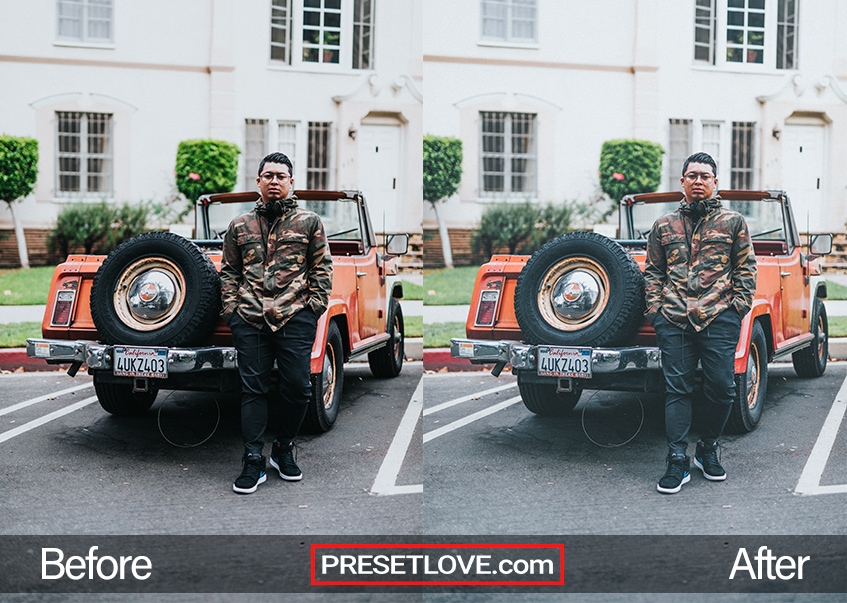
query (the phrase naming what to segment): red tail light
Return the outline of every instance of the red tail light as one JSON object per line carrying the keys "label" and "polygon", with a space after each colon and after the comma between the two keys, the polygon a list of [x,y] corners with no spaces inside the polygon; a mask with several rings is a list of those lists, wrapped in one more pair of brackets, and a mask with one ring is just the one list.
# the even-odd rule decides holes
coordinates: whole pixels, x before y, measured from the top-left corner
{"label": "red tail light", "polygon": [[493,326],[495,318],[497,303],[500,291],[496,290],[484,290],[481,293],[475,321],[476,326]]}
{"label": "red tail light", "polygon": [[69,326],[70,323],[72,310],[76,292],[75,290],[60,290],[57,293],[51,320],[51,325],[56,326]]}

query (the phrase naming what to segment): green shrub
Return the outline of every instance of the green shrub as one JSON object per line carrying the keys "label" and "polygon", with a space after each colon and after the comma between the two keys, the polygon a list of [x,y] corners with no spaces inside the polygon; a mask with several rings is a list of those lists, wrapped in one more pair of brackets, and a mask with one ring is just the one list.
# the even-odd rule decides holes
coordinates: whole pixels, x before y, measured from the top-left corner
{"label": "green shrub", "polygon": [[226,141],[209,139],[194,139],[180,142],[177,151],[175,172],[177,188],[193,205],[201,195],[232,191],[237,181],[238,156],[241,150],[234,144]]}
{"label": "green shrub", "polygon": [[461,140],[454,138],[426,135],[423,141],[423,181],[424,199],[432,203],[448,198],[456,192],[461,181],[463,153]]}
{"label": "green shrub", "polygon": [[37,177],[38,145],[37,139],[4,135],[0,137],[0,200],[10,203],[27,196],[33,191]]}
{"label": "green shrub", "polygon": [[499,249],[507,249],[509,254],[522,253],[532,253],[548,241],[570,230],[572,211],[567,204],[540,206],[526,202],[518,204],[503,203],[489,206],[481,217],[480,225],[471,238],[471,246],[476,253],[481,253],[488,258]]}
{"label": "green shrub", "polygon": [[64,257],[73,249],[82,248],[85,254],[98,253],[107,253],[124,241],[146,230],[147,208],[139,205],[132,206],[126,205],[116,207],[105,202],[99,203],[76,203],[65,206],[58,217],[56,225],[47,238],[48,249]]}
{"label": "green shrub", "polygon": [[660,186],[663,148],[658,143],[642,140],[611,140],[603,143],[600,158],[600,183],[602,190],[617,204],[625,195],[655,191]]}

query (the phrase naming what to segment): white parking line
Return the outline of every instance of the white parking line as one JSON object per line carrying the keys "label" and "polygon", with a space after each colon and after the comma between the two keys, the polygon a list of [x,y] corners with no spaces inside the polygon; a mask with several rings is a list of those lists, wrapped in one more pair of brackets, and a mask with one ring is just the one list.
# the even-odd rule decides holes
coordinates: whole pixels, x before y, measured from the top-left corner
{"label": "white parking line", "polygon": [[0,409],[0,416],[11,413],[34,404],[47,400],[53,399],[65,394],[74,392],[91,387],[93,387],[93,383],[89,383],[80,385],[53,392],[28,400],[19,403],[11,406],[4,409]]}
{"label": "white parking line", "polygon": [[492,388],[479,392],[475,392],[471,394],[452,400],[443,403],[424,410],[423,415],[427,416],[434,413],[470,400],[474,400],[489,394],[494,393],[515,387],[517,387],[517,383],[512,383]]}
{"label": "white parking line", "polygon": [[823,425],[795,489],[795,493],[800,494],[812,495],[834,493],[847,493],[847,484],[833,485],[820,485],[820,481],[834,445],[847,408],[847,378],[845,378]]}
{"label": "white parking line", "polygon": [[371,493],[377,495],[391,495],[423,492],[423,485],[395,485],[418,422],[420,418],[423,405],[423,379],[421,378],[403,416],[373,484],[371,488]]}
{"label": "white parking line", "polygon": [[487,416],[495,413],[521,401],[521,396],[516,396],[483,410],[477,412],[424,434],[422,442],[426,443],[436,438],[446,434]]}
{"label": "white parking line", "polygon": [[64,408],[48,414],[10,430],[0,434],[0,443],[7,441],[16,436],[29,431],[47,423],[84,407],[96,401],[98,397],[95,395],[68,406]]}

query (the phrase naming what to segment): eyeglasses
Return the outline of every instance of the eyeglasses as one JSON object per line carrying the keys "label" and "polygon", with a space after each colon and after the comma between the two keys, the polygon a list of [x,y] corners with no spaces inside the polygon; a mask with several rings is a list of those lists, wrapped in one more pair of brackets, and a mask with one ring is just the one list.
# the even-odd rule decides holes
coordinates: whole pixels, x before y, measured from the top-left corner
{"label": "eyeglasses", "polygon": [[275,178],[282,182],[289,180],[291,176],[285,173],[266,172],[260,175],[262,180],[269,183],[273,181]]}
{"label": "eyeglasses", "polygon": [[705,183],[709,183],[714,179],[714,175],[710,173],[694,172],[689,172],[684,175],[685,179],[690,182],[695,182],[699,178]]}

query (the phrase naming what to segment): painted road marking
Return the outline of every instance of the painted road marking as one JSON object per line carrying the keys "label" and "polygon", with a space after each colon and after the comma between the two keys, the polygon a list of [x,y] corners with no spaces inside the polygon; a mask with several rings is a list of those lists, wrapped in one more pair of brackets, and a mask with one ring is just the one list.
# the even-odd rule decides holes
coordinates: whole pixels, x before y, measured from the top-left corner
{"label": "painted road marking", "polygon": [[423,484],[411,485],[397,485],[396,481],[410,445],[417,424],[421,416],[423,405],[423,378],[421,378],[417,387],[413,394],[371,488],[371,493],[377,495],[391,495],[423,492]]}
{"label": "painted road marking", "polygon": [[488,408],[477,412],[431,431],[424,434],[422,442],[426,443],[436,438],[451,432],[462,427],[513,405],[522,400],[521,396],[517,396],[494,405]]}
{"label": "painted road marking", "polygon": [[0,416],[11,413],[34,404],[47,400],[53,399],[65,394],[74,392],[94,386],[93,383],[87,383],[47,394],[16,404],[4,409],[0,409]]}
{"label": "painted road marking", "polygon": [[10,430],[0,434],[0,443],[7,441],[21,434],[29,431],[47,423],[84,407],[98,400],[96,395],[95,395],[61,409],[48,414]]}

